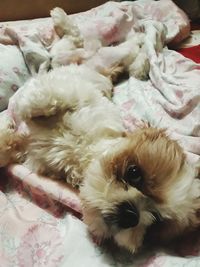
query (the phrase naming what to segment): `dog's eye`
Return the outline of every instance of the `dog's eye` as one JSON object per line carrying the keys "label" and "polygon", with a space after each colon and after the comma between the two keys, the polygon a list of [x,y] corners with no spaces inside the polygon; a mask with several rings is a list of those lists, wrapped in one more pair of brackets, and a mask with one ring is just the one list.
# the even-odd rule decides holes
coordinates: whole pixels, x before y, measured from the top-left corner
{"label": "dog's eye", "polygon": [[123,178],[125,182],[126,182],[130,185],[132,186],[139,187],[142,185],[143,181],[142,172],[140,168],[138,166],[134,165],[129,165],[131,166],[128,166],[126,170]]}

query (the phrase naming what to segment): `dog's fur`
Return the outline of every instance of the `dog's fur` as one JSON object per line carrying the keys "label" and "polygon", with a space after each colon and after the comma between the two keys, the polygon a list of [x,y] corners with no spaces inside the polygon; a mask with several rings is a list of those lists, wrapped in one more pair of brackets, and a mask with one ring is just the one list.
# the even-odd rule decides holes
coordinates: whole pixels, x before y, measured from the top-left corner
{"label": "dog's fur", "polygon": [[149,62],[146,50],[145,37],[145,33],[137,32],[133,30],[126,36],[124,41],[120,44],[114,44],[110,46],[105,46],[102,40],[97,39],[97,37],[84,40],[84,38],[81,34],[78,27],[72,22],[67,14],[60,8],[56,8],[51,11],[51,16],[57,33],[61,39],[53,45],[50,52],[52,60],[51,64],[54,68],[59,66],[66,65],[71,63],[84,64],[108,77],[113,81],[117,80],[118,75],[124,72],[128,72],[130,76],[133,76],[139,79],[147,79],[149,72]]}
{"label": "dog's fur", "polygon": [[61,41],[51,52],[53,65],[59,63],[58,52],[63,49],[71,53],[66,64],[74,62],[85,64],[80,66],[75,64],[64,67],[59,67],[47,73],[38,75],[30,80],[10,99],[8,110],[0,115],[0,167],[15,162],[22,162],[33,171],[41,174],[65,180],[74,186],[79,186],[83,207],[83,218],[91,233],[99,239],[113,238],[119,246],[123,246],[133,252],[137,251],[141,247],[146,231],[157,222],[163,226],[157,234],[157,238],[170,239],[175,237],[188,229],[195,229],[199,224],[198,212],[200,205],[200,182],[196,177],[196,168],[188,164],[185,156],[179,144],[168,137],[165,130],[146,126],[139,128],[131,134],[126,134],[117,108],[110,100],[112,92],[112,84],[109,78],[114,78],[125,69],[132,75],[136,77],[146,77],[148,70],[147,56],[143,44],[143,35],[137,35],[138,39],[130,35],[125,43],[108,51],[106,47],[100,47],[100,55],[107,55],[116,48],[126,52],[116,61],[111,58],[108,66],[97,68],[98,72],[90,68],[98,58],[87,54],[83,46],[83,40],[77,27],[72,24],[65,13],[59,9],[55,9],[52,14],[58,34],[62,37]]}
{"label": "dog's fur", "polygon": [[[9,114],[14,114],[13,119],[5,112],[0,118],[0,149],[1,153],[0,165],[4,166],[12,162],[24,161],[29,168],[37,173],[64,179],[75,186],[80,186],[80,194],[83,205],[83,217],[90,231],[99,239],[112,238],[120,245],[135,253],[141,245],[147,229],[159,218],[164,221],[170,222],[174,230],[173,237],[190,228],[195,228],[199,223],[199,219],[196,214],[200,205],[199,201],[200,183],[196,176],[195,168],[187,163],[184,153],[178,143],[171,140],[163,130],[147,126],[140,128],[131,134],[125,134],[122,122],[117,108],[110,100],[112,89],[112,84],[109,79],[85,66],[70,65],[65,67],[60,67],[45,74],[41,74],[27,82],[11,99],[8,108]],[[28,130],[21,127],[21,122],[26,122]]]}

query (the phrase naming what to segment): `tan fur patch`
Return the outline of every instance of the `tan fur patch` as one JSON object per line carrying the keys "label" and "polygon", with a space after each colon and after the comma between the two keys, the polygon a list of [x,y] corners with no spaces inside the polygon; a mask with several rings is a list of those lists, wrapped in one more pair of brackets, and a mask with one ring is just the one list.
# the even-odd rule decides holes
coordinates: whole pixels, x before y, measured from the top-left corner
{"label": "tan fur patch", "polygon": [[106,158],[108,171],[114,173],[117,179],[123,181],[123,178],[126,168],[131,165],[134,164],[141,168],[143,173],[144,183],[143,188],[140,190],[145,194],[152,197],[156,200],[160,202],[164,201],[166,189],[171,186],[176,179],[185,159],[185,156],[181,148],[176,141],[171,140],[166,134],[164,130],[157,129],[149,127],[145,127],[136,131],[133,133],[128,135],[128,139],[126,143],[125,141],[124,148],[121,152],[113,156],[113,158],[109,159]]}

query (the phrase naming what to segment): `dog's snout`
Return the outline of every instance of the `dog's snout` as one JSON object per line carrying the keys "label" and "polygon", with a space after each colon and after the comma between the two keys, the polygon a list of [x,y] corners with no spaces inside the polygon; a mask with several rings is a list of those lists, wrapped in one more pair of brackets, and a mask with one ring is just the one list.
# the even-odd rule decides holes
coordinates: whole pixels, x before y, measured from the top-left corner
{"label": "dog's snout", "polygon": [[139,222],[139,213],[137,209],[133,203],[127,202],[123,202],[118,206],[117,210],[118,216],[118,226],[121,228],[126,229],[128,228],[137,226]]}

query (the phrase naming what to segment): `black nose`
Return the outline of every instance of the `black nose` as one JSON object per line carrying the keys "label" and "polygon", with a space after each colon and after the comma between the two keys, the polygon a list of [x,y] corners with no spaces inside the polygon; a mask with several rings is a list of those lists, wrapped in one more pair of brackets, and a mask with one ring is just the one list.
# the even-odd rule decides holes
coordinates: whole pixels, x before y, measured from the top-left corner
{"label": "black nose", "polygon": [[117,208],[118,220],[118,226],[121,228],[126,229],[128,228],[137,226],[139,222],[139,213],[137,209],[133,203],[129,202],[121,202]]}

